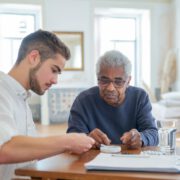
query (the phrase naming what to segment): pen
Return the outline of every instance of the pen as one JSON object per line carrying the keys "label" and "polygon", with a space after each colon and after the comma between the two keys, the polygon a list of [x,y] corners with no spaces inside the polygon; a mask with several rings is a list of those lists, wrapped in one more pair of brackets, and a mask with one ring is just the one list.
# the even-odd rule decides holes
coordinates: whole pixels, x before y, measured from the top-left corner
{"label": "pen", "polygon": [[151,156],[147,155],[142,155],[128,154],[130,155],[124,154],[126,155],[122,154],[113,154],[110,156],[115,157],[126,157],[139,158],[148,158]]}

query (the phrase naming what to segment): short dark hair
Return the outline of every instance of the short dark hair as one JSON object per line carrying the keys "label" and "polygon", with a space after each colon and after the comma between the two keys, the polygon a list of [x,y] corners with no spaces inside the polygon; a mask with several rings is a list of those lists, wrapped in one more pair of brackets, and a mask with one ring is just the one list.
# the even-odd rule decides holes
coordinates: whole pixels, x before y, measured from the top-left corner
{"label": "short dark hair", "polygon": [[56,58],[54,57],[58,54],[61,54],[66,60],[70,59],[70,55],[71,56],[69,48],[53,33],[48,31],[42,30],[38,30],[26,36],[22,41],[18,52],[18,56],[16,61],[16,65],[18,65],[26,56],[29,53],[33,50],[38,50],[40,54],[41,60],[42,61],[43,61],[49,58]]}

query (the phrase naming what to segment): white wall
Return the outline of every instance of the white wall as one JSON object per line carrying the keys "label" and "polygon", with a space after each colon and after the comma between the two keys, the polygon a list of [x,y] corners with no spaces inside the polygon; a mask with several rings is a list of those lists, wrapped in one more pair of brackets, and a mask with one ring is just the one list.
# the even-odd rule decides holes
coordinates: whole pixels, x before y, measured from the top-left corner
{"label": "white wall", "polygon": [[[151,10],[151,24],[152,22],[151,31],[152,29],[151,38],[151,44],[152,42],[151,51],[151,87],[153,90],[157,87],[159,87],[159,77],[161,73],[162,62],[165,58],[166,53],[168,49],[172,48],[172,44],[170,38],[173,37],[171,28],[170,23],[172,20],[170,15],[171,0],[0,0],[0,2],[13,2],[36,4],[41,4],[43,9],[43,28],[48,30],[55,31],[84,31],[84,59],[85,63],[84,71],[67,71],[62,73],[59,80],[60,84],[59,86],[68,87],[85,86],[92,86],[95,81],[95,69],[94,65],[96,61],[94,57],[94,17],[93,13],[95,8],[105,7],[106,8],[113,7],[120,8],[124,7],[129,8],[135,8],[139,9],[144,8]],[[176,11],[178,12],[179,0],[174,0],[175,6]],[[180,17],[177,13],[176,22],[178,22]],[[180,48],[179,41],[175,46]],[[178,85],[179,90],[180,89],[180,85]],[[180,30],[178,23],[177,25]]]}
{"label": "white wall", "polygon": [[20,4],[43,4],[43,0],[0,0],[0,3],[7,3],[18,4],[22,3]]}
{"label": "white wall", "polygon": [[176,89],[179,90],[180,90],[180,71],[179,73],[180,69],[180,1],[178,0],[173,0],[172,7],[172,13],[174,17],[173,26],[174,32],[173,30],[174,35],[173,42],[173,46],[177,53],[177,58],[178,64],[177,62],[178,67],[177,76],[176,85]]}
{"label": "white wall", "polygon": [[152,29],[151,38],[151,44],[152,42],[151,51],[151,88],[153,89],[159,87],[160,81],[159,77],[161,73],[162,62],[165,58],[167,51],[171,47],[170,40],[171,32],[169,24],[170,20],[169,14],[170,6],[170,1],[158,1],[148,0],[144,1],[140,0],[101,0],[45,0],[44,28],[49,30],[60,31],[83,31],[85,39],[84,38],[85,56],[85,72],[64,72],[60,78],[61,86],[83,86],[89,86],[93,85],[94,81],[93,73],[95,73],[94,62],[97,62],[94,58],[93,23],[93,12],[95,8],[108,8],[112,7],[121,8],[135,8],[139,9],[144,8],[151,10],[151,24],[152,22],[151,31]]}
{"label": "white wall", "polygon": [[95,71],[93,66],[94,62],[93,53],[93,26],[91,6],[91,1],[87,0],[45,0],[45,5],[44,28],[53,31],[80,31],[84,32],[84,71],[69,71],[63,72],[60,76],[59,83],[60,81],[60,86],[70,87],[75,86],[73,87],[80,86],[92,86],[93,84],[93,75]]}
{"label": "white wall", "polygon": [[150,59],[151,59],[150,73],[151,80],[150,85],[152,90],[160,86],[160,82],[161,68],[167,52],[171,47],[170,40],[171,33],[170,18],[169,14],[170,12],[170,2],[172,1],[160,0],[110,0],[112,1],[104,0],[94,0],[93,7],[98,7],[111,8],[109,7],[116,8],[129,8],[142,9],[146,9],[150,10],[151,14],[151,55]]}
{"label": "white wall", "polygon": [[168,50],[172,48],[172,45],[170,40],[171,32],[170,19],[169,12],[170,14],[169,4],[159,4],[155,5],[155,3],[152,9],[152,13],[151,18],[152,18],[151,23],[151,88],[153,89],[158,88],[160,87],[161,75],[162,71],[163,63],[166,57]]}

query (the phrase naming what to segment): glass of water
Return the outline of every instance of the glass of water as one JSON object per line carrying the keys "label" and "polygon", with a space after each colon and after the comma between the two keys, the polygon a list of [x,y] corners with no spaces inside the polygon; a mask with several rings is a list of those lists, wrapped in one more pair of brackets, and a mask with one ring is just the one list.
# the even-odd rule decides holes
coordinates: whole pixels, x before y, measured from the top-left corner
{"label": "glass of water", "polygon": [[176,127],[175,129],[176,120],[174,119],[165,119],[161,121],[160,122],[160,127],[158,131],[159,135],[159,143],[160,151],[164,153],[162,154],[171,154],[175,153],[176,143]]}

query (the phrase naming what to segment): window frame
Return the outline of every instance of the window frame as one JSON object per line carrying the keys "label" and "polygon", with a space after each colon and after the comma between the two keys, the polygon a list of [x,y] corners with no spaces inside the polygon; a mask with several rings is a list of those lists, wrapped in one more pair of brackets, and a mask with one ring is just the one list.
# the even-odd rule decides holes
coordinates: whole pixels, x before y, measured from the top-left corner
{"label": "window frame", "polygon": [[[23,15],[30,15],[34,17],[34,31],[40,29],[42,26],[42,9],[40,5],[34,5],[14,4],[2,4],[0,7],[0,15],[2,14],[6,14]],[[12,47],[9,49],[11,53],[7,63],[8,65],[4,67],[0,67],[1,68],[0,70],[6,72],[12,67],[16,59],[13,59],[14,54],[13,56],[14,51]],[[13,39],[20,40],[24,39],[23,38],[15,37],[9,38],[5,37],[4,38],[2,34],[0,37],[0,41],[4,39],[9,39],[11,44],[13,43]],[[1,58],[1,62],[2,60],[3,62],[3,58]],[[1,44],[2,46],[4,45],[2,44]],[[2,62],[0,63],[1,64]]]}
{"label": "window frame", "polygon": [[[99,30],[99,20],[101,17],[120,18],[135,18],[136,22],[136,26],[135,33],[136,33],[134,63],[135,63],[133,69],[134,67],[135,76],[133,77],[134,79],[134,84],[132,85],[138,86],[142,86],[143,81],[150,85],[150,73],[151,75],[150,68],[150,53],[151,49],[150,42],[150,10],[148,9],[134,9],[114,8],[115,13],[114,11],[113,13],[113,8],[96,8],[94,12],[94,17],[95,21],[94,26],[94,30],[95,38],[94,36],[95,47],[94,52],[95,50],[95,59],[97,60],[100,55],[100,39],[98,36]],[[145,21],[148,21],[148,27],[146,28],[143,27]],[[147,34],[144,34],[144,29],[148,30]],[[145,65],[143,61],[145,59],[146,61],[147,67],[145,67]],[[145,48],[142,46],[146,45],[146,47]],[[145,71],[142,69],[146,69]],[[146,68],[149,67],[149,69]]]}

